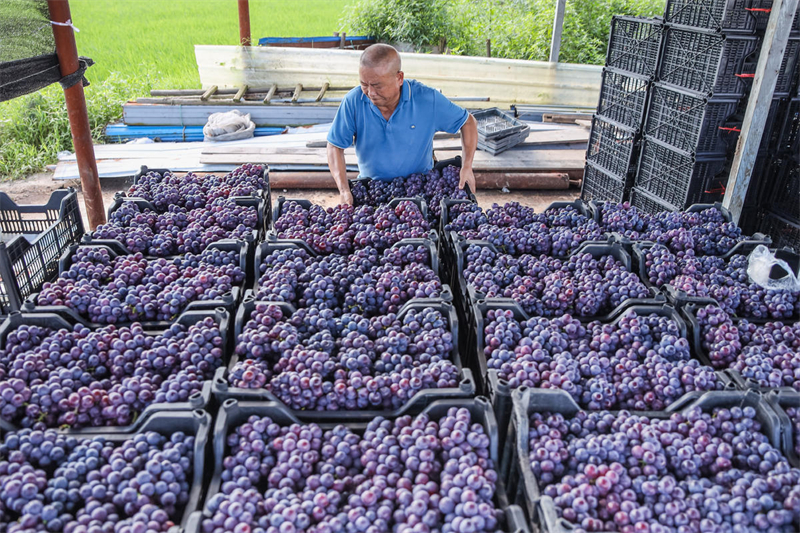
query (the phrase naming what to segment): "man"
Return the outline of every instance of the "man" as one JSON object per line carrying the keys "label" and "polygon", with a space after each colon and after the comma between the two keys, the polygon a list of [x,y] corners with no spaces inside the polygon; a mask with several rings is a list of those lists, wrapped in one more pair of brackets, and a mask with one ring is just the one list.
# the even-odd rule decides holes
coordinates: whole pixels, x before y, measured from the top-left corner
{"label": "man", "polygon": [[462,146],[462,164],[459,187],[463,188],[466,183],[475,191],[475,181],[472,166],[477,143],[477,122],[465,109],[454,104],[439,92],[414,80],[404,80],[399,53],[391,45],[375,44],[366,49],[361,57],[359,72],[361,86],[353,89],[345,96],[337,112],[328,135],[327,156],[329,167],[339,190],[342,203],[352,205],[353,200],[346,174],[344,150],[352,145],[355,137],[355,146],[361,176],[386,180],[415,173],[425,173],[433,167],[433,137],[438,130],[452,133],[461,132]]}

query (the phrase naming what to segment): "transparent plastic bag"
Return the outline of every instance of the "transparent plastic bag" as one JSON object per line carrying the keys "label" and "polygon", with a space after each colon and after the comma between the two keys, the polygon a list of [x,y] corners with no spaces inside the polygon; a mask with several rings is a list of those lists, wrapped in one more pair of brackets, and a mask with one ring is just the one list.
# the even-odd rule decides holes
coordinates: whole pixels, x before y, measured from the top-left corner
{"label": "transparent plastic bag", "polygon": [[800,282],[797,275],[786,261],[777,258],[766,246],[758,245],[748,258],[748,265],[747,272],[751,281],[764,288],[774,290],[795,292],[800,291]]}

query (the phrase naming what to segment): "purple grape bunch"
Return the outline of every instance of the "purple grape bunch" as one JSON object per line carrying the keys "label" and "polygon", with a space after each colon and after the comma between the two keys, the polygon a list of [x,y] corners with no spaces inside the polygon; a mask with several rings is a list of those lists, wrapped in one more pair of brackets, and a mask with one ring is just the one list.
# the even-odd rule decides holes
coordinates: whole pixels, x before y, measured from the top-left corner
{"label": "purple grape bunch", "polygon": [[370,422],[362,436],[341,425],[325,430],[314,423],[282,425],[267,417],[251,416],[227,436],[227,455],[223,458],[220,492],[208,498],[206,509],[209,514],[201,524],[203,533],[294,533],[334,531],[361,531],[371,533],[440,531],[444,533],[477,533],[498,531],[499,510],[493,505],[497,485],[497,474],[490,452],[491,438],[466,408],[451,407],[442,418],[433,419],[426,414],[400,417],[392,421],[379,416]]}
{"label": "purple grape bunch", "polygon": [[283,204],[280,216],[274,225],[279,239],[298,239],[304,241],[318,254],[348,254],[363,247],[373,247],[383,250],[405,238],[426,238],[431,227],[419,207],[413,201],[403,200],[393,207],[382,205],[378,207],[366,206],[355,207],[342,205],[326,209],[315,204],[307,208],[294,201],[288,201]]}
{"label": "purple grape bunch", "polygon": [[217,248],[209,248],[199,254],[188,254],[170,259],[145,259],[141,253],[112,257],[108,249],[104,247],[81,246],[73,253],[71,266],[53,282],[45,282],[37,298],[37,305],[66,306],[94,323],[109,324],[148,320],[173,320],[190,302],[216,300],[244,282],[245,274],[239,265],[239,253],[235,251],[224,251]]}
{"label": "purple grape bunch", "polygon": [[576,532],[606,531],[664,533],[717,531],[735,533],[758,531],[795,532],[800,519],[800,469],[792,467],[762,432],[755,408],[734,406],[705,412],[698,407],[671,414],[668,418],[636,415],[629,412],[581,411],[570,417],[559,414],[531,414],[529,422],[529,460],[542,494],[552,499],[557,515],[572,524]]}
{"label": "purple grape bunch", "polygon": [[656,244],[645,251],[645,266],[650,282],[658,286],[672,285],[675,289],[683,292],[690,297],[714,299],[725,312],[744,318],[759,319],[790,319],[800,317],[800,291],[781,290],[764,288],[751,281],[747,272],[748,266],[748,256],[740,254],[732,254],[727,260],[717,256],[696,256],[693,250],[688,250],[680,254],[674,254],[665,245]]}
{"label": "purple grape bunch", "polygon": [[151,532],[164,533],[181,521],[179,512],[188,501],[192,479],[195,438],[177,431],[166,437],[154,432],[141,433],[121,443],[113,442],[100,437],[82,440],[64,436],[51,429],[39,430],[24,429],[6,434],[0,448],[0,520],[6,533],[40,532],[73,533],[93,531],[112,531],[122,533]]}
{"label": "purple grape bunch", "polygon": [[465,250],[465,266],[463,274],[465,280],[488,298],[497,297],[511,298],[518,302],[525,311],[531,315],[551,317],[569,313],[579,316],[592,316],[610,312],[628,299],[649,297],[649,291],[636,274],[625,269],[622,263],[609,255],[595,259],[588,253],[574,254],[565,260],[546,256],[523,255],[518,257],[496,252],[489,247],[471,243]]}
{"label": "purple grape bunch", "polygon": [[696,309],[695,315],[701,330],[701,342],[715,368],[728,368],[738,371],[743,377],[754,381],[762,388],[793,387],[800,392],[800,321],[791,323],[775,322],[757,324],[744,319],[736,320],[719,307],[711,305]]}
{"label": "purple grape bunch", "polygon": [[260,300],[283,301],[301,308],[311,307],[328,308],[339,314],[346,312],[356,312],[370,316],[377,314],[397,313],[402,305],[412,298],[435,298],[441,296],[443,287],[435,271],[430,268],[431,260],[429,248],[423,244],[400,242],[382,252],[372,247],[362,248],[350,255],[332,255],[312,257],[302,248],[290,248],[274,251],[263,258],[260,267],[261,275],[256,296]]}
{"label": "purple grape bunch", "polygon": [[467,191],[459,188],[460,176],[460,168],[450,165],[441,170],[432,169],[425,174],[414,174],[404,177],[397,177],[392,180],[360,180],[355,182],[350,186],[356,207],[365,206],[378,207],[396,198],[423,198],[426,202],[430,213],[435,220],[441,216],[441,201],[446,198],[455,199],[468,199]]}
{"label": "purple grape bunch", "polygon": [[489,310],[485,318],[483,345],[488,369],[493,369],[514,389],[521,387],[560,389],[568,393],[580,405],[589,409],[612,409],[663,410],[687,392],[715,390],[722,387],[713,370],[691,358],[689,343],[674,320],[654,314],[645,315],[629,312],[614,324],[604,324],[597,321],[585,324],[568,315],[553,319],[538,317],[518,321],[511,310]]}
{"label": "purple grape bunch", "polygon": [[422,389],[456,387],[460,373],[451,358],[454,341],[448,320],[435,308],[408,309],[401,318],[391,313],[371,318],[351,313],[335,316],[331,310],[314,308],[302,309],[287,317],[278,305],[258,301],[237,342],[235,352],[241,360],[231,369],[228,379],[230,385],[254,389],[265,388],[292,409],[322,410],[398,409]]}
{"label": "purple grape bunch", "polygon": [[9,422],[38,430],[63,426],[72,428],[130,425],[150,404],[185,402],[204,385],[221,365],[225,347],[225,339],[213,318],[207,317],[189,326],[174,324],[159,335],[147,335],[139,323],[121,329],[111,325],[94,331],[79,324],[72,329],[53,330],[32,325],[22,325],[8,334],[4,350],[0,351],[0,417]]}
{"label": "purple grape bunch", "polygon": [[464,239],[483,240],[490,242],[504,252],[513,255],[535,254],[540,255],[567,256],[585,242],[601,239],[602,235],[597,224],[571,205],[550,208],[542,214],[535,214],[533,209],[515,202],[509,202],[502,206],[495,204],[484,213],[478,206],[467,207],[462,204],[455,204],[450,207],[447,224],[444,230],[458,232]]}
{"label": "purple grape bunch", "polygon": [[129,188],[127,196],[142,198],[152,203],[160,213],[167,212],[170,206],[177,206],[189,211],[206,206],[215,200],[241,196],[250,196],[261,193],[269,188],[269,183],[265,178],[263,165],[245,164],[222,176],[210,175],[200,176],[191,172],[181,176],[168,171],[161,173],[153,171],[148,172],[139,178],[138,183]]}
{"label": "purple grape bunch", "polygon": [[165,213],[158,214],[146,208],[143,212],[134,202],[125,202],[111,215],[108,223],[100,226],[92,233],[92,238],[118,240],[133,253],[141,252],[151,256],[161,257],[178,254],[203,252],[211,243],[224,239],[244,239],[257,229],[258,215],[256,207],[237,205],[235,201],[229,198],[220,198],[212,201],[206,205],[189,211],[177,205],[170,205]]}

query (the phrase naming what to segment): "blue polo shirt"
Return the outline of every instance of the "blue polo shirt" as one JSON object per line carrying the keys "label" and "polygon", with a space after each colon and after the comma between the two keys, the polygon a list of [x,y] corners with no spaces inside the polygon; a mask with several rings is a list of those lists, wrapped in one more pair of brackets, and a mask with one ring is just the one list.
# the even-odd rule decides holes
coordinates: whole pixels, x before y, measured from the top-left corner
{"label": "blue polo shirt", "polygon": [[361,88],[357,87],[348,92],[341,103],[330,129],[327,139],[334,146],[345,149],[351,146],[355,136],[355,147],[361,177],[368,177],[376,179],[391,179],[395,177],[427,172],[433,167],[433,137],[438,130],[456,134],[468,119],[468,111],[454,104],[438,91],[414,80],[404,80],[398,104],[388,122],[382,115],[380,111],[363,92]]}

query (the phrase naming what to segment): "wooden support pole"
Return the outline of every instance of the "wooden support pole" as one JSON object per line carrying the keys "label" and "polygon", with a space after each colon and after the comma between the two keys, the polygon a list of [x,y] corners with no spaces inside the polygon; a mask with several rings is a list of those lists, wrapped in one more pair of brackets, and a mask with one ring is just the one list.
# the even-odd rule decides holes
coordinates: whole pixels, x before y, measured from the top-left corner
{"label": "wooden support pole", "polygon": [[243,96],[246,92],[248,88],[249,87],[245,84],[238,90],[236,94],[233,98],[232,100],[235,102],[240,102]]}
{"label": "wooden support pole", "polygon": [[346,44],[346,32],[342,32],[340,36],[340,48],[345,48]]}
{"label": "wooden support pole", "polygon": [[320,90],[320,91],[317,96],[315,101],[319,102],[324,96],[327,91],[329,86],[329,82],[325,82]]}
{"label": "wooden support pole", "polygon": [[566,0],[556,0],[556,8],[552,33],[549,60],[551,62],[558,62],[562,37],[562,33],[565,10]]}
{"label": "wooden support pole", "polygon": [[723,204],[731,213],[734,222],[738,224],[741,216],[762,137],[781,65],[788,41],[790,30],[798,5],[798,0],[773,0],[772,6],[753,82],[724,197]]}
{"label": "wooden support pole", "polygon": [[[93,230],[106,222],[98,171],[93,147],[84,91],[82,83],[79,82],[64,90],[65,100],[81,183],[82,190],[90,228]],[[62,77],[75,73],[79,68],[77,48],[72,27],[55,25],[52,26],[61,75]],[[72,20],[68,0],[48,0],[50,19],[54,22],[65,23]]]}
{"label": "wooden support pole", "polygon": [[491,57],[491,41],[490,39],[486,39],[486,55],[487,57]]}
{"label": "wooden support pole", "polygon": [[249,4],[249,0],[238,0],[239,31],[240,43],[241,46],[251,46],[251,32],[250,25]]}
{"label": "wooden support pole", "polygon": [[302,84],[298,83],[296,86],[294,93],[291,99],[291,103],[296,103],[300,95],[303,90],[303,88]]}
{"label": "wooden support pole", "polygon": [[278,88],[277,84],[273,84],[271,88],[269,90],[263,101],[264,104],[270,104],[270,101],[275,94]]}
{"label": "wooden support pole", "polygon": [[218,87],[217,85],[214,85],[210,87],[200,96],[200,100],[205,101],[207,100],[217,91]]}

